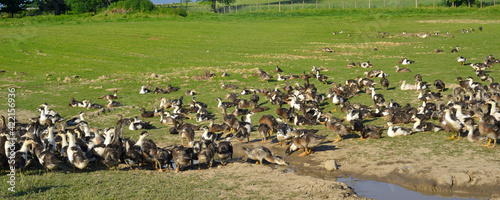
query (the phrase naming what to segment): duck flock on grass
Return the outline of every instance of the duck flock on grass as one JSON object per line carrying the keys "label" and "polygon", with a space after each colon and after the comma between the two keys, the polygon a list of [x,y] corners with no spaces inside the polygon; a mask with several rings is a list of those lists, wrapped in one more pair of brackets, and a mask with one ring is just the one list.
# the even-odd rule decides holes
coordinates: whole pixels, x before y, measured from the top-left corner
{"label": "duck flock on grass", "polygon": [[[428,86],[419,74],[414,75],[415,83],[407,83],[404,79],[399,90],[418,90],[417,100],[423,102],[417,107],[413,107],[408,103],[385,100],[383,93],[389,89],[388,74],[379,69],[364,72],[365,78],[359,77],[345,81],[344,85],[331,81],[321,68],[314,67],[309,73],[282,75],[283,70],[276,66],[274,75],[261,69],[254,75],[267,82],[276,77],[276,81],[287,81],[283,88],[265,89],[238,89],[237,85],[221,83],[221,89],[232,91],[223,98],[213,99],[222,115],[211,114],[207,109],[207,103],[197,101],[195,96],[185,105],[183,96],[177,99],[161,98],[154,111],[148,111],[144,108],[140,108],[140,117],[125,118],[119,113],[116,126],[103,129],[92,128],[85,119],[85,112],[80,112],[79,117],[64,119],[44,102],[39,109],[40,115],[30,119],[30,123],[16,123],[16,127],[8,127],[6,119],[2,116],[0,143],[0,166],[5,169],[12,167],[23,172],[30,166],[53,171],[63,169],[63,164],[75,170],[83,170],[91,165],[105,165],[111,170],[118,170],[118,164],[125,164],[130,168],[145,168],[143,164],[150,164],[152,168],[162,171],[169,169],[181,170],[191,167],[197,161],[199,167],[211,168],[216,158],[222,166],[233,159],[233,142],[251,143],[250,136],[256,134],[261,137],[260,143],[275,142],[277,146],[287,145],[283,155],[289,156],[299,149],[305,150],[298,156],[305,156],[312,153],[315,147],[322,145],[327,135],[317,135],[318,129],[304,128],[322,124],[327,128],[327,134],[336,134],[335,144],[348,137],[352,138],[358,136],[360,140],[382,138],[384,130],[388,137],[408,136],[420,132],[447,132],[452,134],[447,139],[459,139],[463,137],[472,142],[489,140],[485,147],[494,148],[500,136],[500,113],[497,109],[497,103],[500,99],[500,85],[484,71],[500,61],[490,54],[482,63],[469,63],[481,81],[489,81],[489,84],[476,82],[472,76],[465,78],[457,77],[458,87],[447,89],[444,82],[438,79]],[[245,156],[262,164],[263,160],[280,165],[287,165],[283,158],[264,146],[258,145],[254,148],[242,146]],[[182,142],[169,147],[159,147],[149,136],[147,129],[157,129],[156,125],[172,135],[178,135]],[[111,94],[96,98],[108,100],[108,105],[93,104],[90,100],[77,101],[72,97],[68,106],[98,109],[120,106],[117,90]],[[164,89],[157,87],[153,91],[143,84],[138,94],[161,94],[180,90],[170,85]],[[364,105],[349,100],[363,92],[374,101],[372,105]],[[263,115],[255,125],[251,116],[267,110],[276,110],[272,115]],[[370,118],[384,118],[386,123],[383,127],[366,123]],[[319,92],[312,82],[331,85],[327,91]],[[403,58],[398,62],[408,66],[416,62]],[[344,119],[333,117],[338,108],[344,115]],[[134,131],[132,138],[123,138],[124,131]],[[412,72],[407,68],[395,67],[397,72]],[[144,118],[156,118],[160,123],[155,125]],[[468,60],[460,56],[456,60],[463,65]],[[336,110],[325,110],[327,104],[333,104]],[[453,91],[445,97],[440,93],[448,89]],[[14,155],[15,162],[8,162],[8,155]],[[298,82],[293,87],[289,81],[294,79]],[[397,126],[412,123],[411,128]],[[268,101],[271,107],[262,106]],[[224,70],[223,77],[230,76]],[[379,86],[384,92],[376,92]],[[223,120],[221,124],[215,123],[219,119]],[[198,137],[196,131],[203,133]],[[10,135],[10,129],[16,134]]]}

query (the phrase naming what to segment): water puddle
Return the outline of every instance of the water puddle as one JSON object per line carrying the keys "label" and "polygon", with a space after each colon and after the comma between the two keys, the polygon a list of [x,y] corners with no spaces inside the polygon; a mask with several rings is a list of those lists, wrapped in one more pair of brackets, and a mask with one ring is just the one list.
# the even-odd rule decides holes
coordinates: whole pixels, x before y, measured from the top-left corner
{"label": "water puddle", "polygon": [[403,196],[405,200],[444,200],[442,199],[451,200],[474,199],[476,198],[445,197],[439,196],[427,195],[414,191],[409,190],[400,186],[393,184],[382,182],[366,180],[361,180],[349,177],[350,178],[337,178],[337,182],[342,182],[353,188],[357,195],[361,197],[378,199],[391,200],[399,200],[403,198]]}
{"label": "water puddle", "polygon": [[286,173],[292,173],[303,176],[309,176],[329,180],[333,180],[338,182],[342,182],[354,189],[355,192],[358,196],[368,198],[390,200],[398,200],[402,199],[409,200],[452,200],[475,199],[486,199],[486,197],[473,196],[475,194],[466,195],[468,194],[459,194],[462,196],[456,196],[444,194],[428,192],[429,193],[423,193],[407,189],[398,185],[378,181],[368,180],[361,180],[342,173],[343,172],[321,172],[310,170],[307,168],[290,165],[290,166],[284,168],[276,166],[275,167]]}

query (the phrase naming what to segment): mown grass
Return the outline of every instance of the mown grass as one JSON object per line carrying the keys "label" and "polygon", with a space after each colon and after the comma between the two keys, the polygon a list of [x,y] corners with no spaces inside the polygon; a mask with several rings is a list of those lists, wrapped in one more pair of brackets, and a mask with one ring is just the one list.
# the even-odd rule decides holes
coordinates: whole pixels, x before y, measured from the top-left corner
{"label": "mown grass", "polygon": [[[197,100],[207,103],[211,112],[220,116],[221,111],[216,108],[216,98],[239,90],[227,91],[220,89],[220,81],[236,84],[243,88],[266,88],[283,87],[285,83],[273,81],[266,83],[251,75],[258,68],[271,72],[277,65],[287,73],[301,74],[303,70],[307,72],[314,66],[324,68],[323,73],[330,77],[329,82],[343,83],[347,80],[363,75],[364,69],[344,67],[351,61],[357,62],[368,61],[374,64],[374,69],[382,69],[390,74],[391,90],[385,91],[377,87],[377,92],[384,94],[387,100],[394,99],[403,106],[407,101],[414,106],[418,105],[415,92],[399,90],[399,80],[412,81],[415,74],[420,73],[426,82],[432,83],[436,79],[441,79],[450,86],[457,76],[476,76],[470,67],[462,67],[456,61],[457,54],[448,53],[457,45],[461,46],[459,54],[468,58],[470,62],[480,62],[490,54],[496,55],[500,48],[494,41],[500,28],[498,20],[498,7],[483,9],[401,9],[345,10],[339,11],[317,10],[288,13],[250,13],[226,15],[208,14],[192,14],[185,18],[177,17],[155,16],[147,14],[79,16],[44,16],[0,21],[0,67],[7,72],[0,74],[0,96],[6,101],[7,87],[16,87],[16,106],[19,111],[31,111],[18,120],[26,122],[28,117],[37,117],[36,109],[45,101],[64,117],[69,118],[87,109],[67,107],[68,101],[72,97],[78,100],[89,99],[101,104],[107,103],[96,98],[117,87],[119,99],[125,106],[89,119],[90,125],[102,128],[114,126],[116,114],[121,113],[128,117],[139,115],[139,108],[144,107],[151,111],[153,105],[159,105],[155,100],[161,97],[172,99],[185,96],[185,104],[191,100],[183,94],[188,89],[198,90]],[[121,198],[127,195],[157,198],[165,194],[173,194],[172,198],[198,198],[196,193],[180,194],[180,188],[168,183],[174,178],[183,187],[202,188],[208,191],[214,188],[233,188],[225,185],[206,186],[195,177],[145,172],[119,172],[109,175],[106,170],[77,174],[60,173],[35,175],[36,170],[21,178],[19,192],[14,194],[1,194],[22,198],[100,198]],[[361,144],[377,146],[379,142],[387,144],[381,148],[392,152],[385,152],[379,156],[410,156],[413,148],[429,148],[428,156],[461,156],[464,148],[471,148],[480,155],[491,157],[497,150],[486,150],[464,141],[459,142],[462,147],[457,149],[442,149],[445,133],[433,133],[401,138],[386,138],[364,142],[344,141],[349,144]],[[163,146],[179,143],[180,137],[167,134],[168,128],[159,124],[155,117],[152,123],[159,128],[149,131],[152,139]],[[140,86],[145,84],[163,87],[169,84],[180,87],[181,91],[163,95],[138,95]],[[395,73],[393,68],[403,56],[417,62],[410,66],[412,73]],[[202,74],[205,69],[219,75],[225,69],[231,76],[224,78],[218,76],[208,81],[197,81],[190,77]],[[254,116],[254,125],[263,114],[274,114],[277,106],[271,106],[261,95],[261,101],[272,110]],[[349,101],[370,105],[374,103],[362,93]],[[425,39],[402,35],[403,30],[411,34],[422,33],[440,33]],[[138,183],[154,183],[140,190],[128,182],[131,176]],[[311,81],[323,95],[330,86],[319,84],[316,79]],[[329,138],[334,140],[335,134],[327,132],[324,126],[313,126],[321,130],[319,134],[330,134]],[[125,136],[137,139],[139,132],[125,130]],[[100,193],[98,188],[115,188],[111,193]],[[7,105],[0,102],[0,113],[6,115]],[[323,46],[334,49],[335,53],[322,53]],[[474,32],[462,34],[460,29],[476,28]],[[490,76],[498,77],[498,69],[489,70]],[[327,111],[336,107],[327,102],[323,107]],[[380,125],[386,122],[380,119],[367,123]],[[382,39],[377,31],[391,33]],[[218,198],[209,192],[201,198]],[[446,51],[439,54],[431,53],[436,48]],[[344,113],[334,112],[335,117],[344,117]],[[67,83],[64,78],[79,75]],[[150,78],[152,73],[165,77]],[[484,32],[477,31],[477,26],[483,26]],[[260,137],[252,133],[252,140]],[[331,35],[342,30],[343,34]],[[452,88],[443,94],[451,94]],[[161,175],[161,179],[151,178]],[[28,75],[19,75],[20,71]]]}

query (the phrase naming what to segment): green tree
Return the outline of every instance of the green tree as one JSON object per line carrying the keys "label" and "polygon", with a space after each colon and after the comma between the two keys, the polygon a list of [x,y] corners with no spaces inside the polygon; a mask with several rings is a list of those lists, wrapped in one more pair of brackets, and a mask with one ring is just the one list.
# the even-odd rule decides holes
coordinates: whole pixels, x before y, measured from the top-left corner
{"label": "green tree", "polygon": [[25,10],[27,5],[33,3],[31,0],[0,0],[0,3],[3,7],[1,9],[2,12],[8,12],[12,18],[14,15],[15,14]]}
{"label": "green tree", "polygon": [[468,6],[470,2],[470,6],[472,6],[477,3],[476,2],[475,0],[444,0],[445,5],[452,7],[451,6],[457,7],[464,6]]}
{"label": "green tree", "polygon": [[78,13],[94,12],[96,14],[99,9],[107,7],[108,3],[108,0],[65,0],[66,4],[70,7],[73,12]]}
{"label": "green tree", "polygon": [[65,12],[68,8],[64,0],[36,0],[37,5],[38,3],[39,9],[40,11],[44,11],[52,13],[55,15],[59,15]]}
{"label": "green tree", "polygon": [[216,4],[217,2],[222,4],[227,5],[233,4],[236,0],[198,0],[196,1],[202,4],[209,5],[211,6],[211,12],[215,13],[217,12],[216,8]]}

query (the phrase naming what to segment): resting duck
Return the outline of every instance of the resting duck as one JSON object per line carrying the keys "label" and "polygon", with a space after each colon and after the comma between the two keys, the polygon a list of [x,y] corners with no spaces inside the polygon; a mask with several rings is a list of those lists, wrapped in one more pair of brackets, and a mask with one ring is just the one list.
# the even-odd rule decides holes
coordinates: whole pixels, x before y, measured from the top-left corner
{"label": "resting duck", "polygon": [[464,66],[464,63],[468,60],[464,57],[460,56],[457,57],[457,62],[461,63],[461,66]]}
{"label": "resting duck", "polygon": [[110,99],[111,100],[108,100],[107,108],[108,106],[108,108],[120,106],[123,105],[121,103]]}
{"label": "resting duck", "polygon": [[130,121],[129,128],[129,130],[135,130],[148,129],[152,129],[156,128],[148,121],[148,122],[141,120],[136,116],[133,121]]}
{"label": "resting duck", "polygon": [[155,113],[154,111],[146,111],[146,110],[144,107],[139,110],[141,113],[141,117],[144,118],[150,118],[154,117]]}
{"label": "resting duck", "polygon": [[277,65],[274,71],[276,73],[284,72],[281,70],[283,69],[280,69]]}
{"label": "resting duck", "polygon": [[364,125],[364,127],[361,133],[361,135],[360,140],[369,139],[380,139],[382,135],[382,131],[384,127],[383,126],[379,127],[374,125]]}
{"label": "resting duck", "polygon": [[104,95],[100,97],[97,98],[99,99],[105,99],[110,100],[119,98],[117,96],[117,90],[115,90],[114,89],[113,94]]}
{"label": "resting duck", "polygon": [[410,135],[413,131],[412,130],[403,128],[399,126],[393,126],[395,125],[391,122],[388,122],[387,125],[389,127],[387,133],[389,137],[404,136]]}
{"label": "resting duck", "polygon": [[298,150],[296,149],[304,148],[304,153],[303,153],[298,156],[304,156],[309,154],[312,153],[313,149],[314,148],[318,146],[326,139],[327,135],[322,136],[310,133],[308,133],[294,138],[292,141],[292,145],[287,148],[285,152],[285,155],[290,155],[292,152]]}
{"label": "resting duck", "polygon": [[216,100],[218,101],[218,108],[221,109],[232,107],[235,104],[232,102],[223,102],[221,98],[219,96]]}
{"label": "resting duck", "polygon": [[141,91],[140,89],[139,94],[144,94],[152,92],[150,89],[146,88],[146,87],[147,86],[143,85],[141,87]]}
{"label": "resting duck", "polygon": [[221,77],[225,77],[229,76],[224,69],[223,72],[221,75]]}
{"label": "resting duck", "polygon": [[183,146],[175,146],[172,150],[172,158],[176,165],[176,167],[175,171],[178,172],[185,167],[193,164],[192,154],[193,150],[192,148],[188,148]]}
{"label": "resting duck", "polygon": [[163,113],[160,114],[160,123],[167,126],[167,125],[174,124],[175,118],[169,114],[171,113],[167,111],[166,110],[166,115]]}
{"label": "resting duck", "polygon": [[416,85],[408,84],[407,85],[406,80],[403,80],[399,82],[403,84],[401,85],[400,89],[403,90],[417,90],[418,86]]}
{"label": "resting duck", "polygon": [[217,148],[217,154],[220,160],[221,165],[225,165],[225,164],[223,160],[225,160],[229,158],[232,159],[233,153],[233,146],[230,141],[231,137],[227,137],[225,141],[222,141],[218,143]]}
{"label": "resting duck", "polygon": [[285,81],[290,79],[290,77],[288,76],[283,76],[280,74],[278,74],[278,76],[277,80],[280,81]]}
{"label": "resting duck", "polygon": [[378,70],[372,70],[368,72],[364,72],[363,76],[364,75],[367,77],[365,78],[369,78],[382,77],[383,75],[387,77],[389,76],[389,75],[385,73],[380,69],[376,69]]}
{"label": "resting duck", "polygon": [[226,86],[225,82],[221,82],[220,85],[221,85],[221,89],[226,89],[224,90],[231,89],[238,89],[238,86],[237,86],[233,84],[227,84]]}
{"label": "resting duck", "polygon": [[407,58],[403,58],[397,63],[400,63],[404,65],[407,65],[412,64],[416,61],[408,60]]}
{"label": "resting duck", "polygon": [[425,117],[424,115],[420,114],[419,114],[413,119],[417,122],[414,123],[413,130],[415,132],[438,132],[443,130],[443,128],[434,124],[430,122],[422,122]]}
{"label": "resting duck", "polygon": [[256,164],[258,164],[262,165],[262,160],[266,159],[265,160],[271,163],[275,163],[279,165],[289,165],[281,158],[273,155],[271,151],[267,148],[262,146],[258,146],[260,147],[250,148],[242,147],[242,148],[247,156],[249,158],[253,160],[257,160]]}
{"label": "resting duck", "polygon": [[262,71],[259,76],[260,77],[260,81],[265,81],[267,82],[273,77],[267,73],[268,72]]}
{"label": "resting duck", "polygon": [[406,68],[401,68],[397,65],[393,68],[396,68],[396,72],[411,72],[411,70],[405,67]]}
{"label": "resting duck", "polygon": [[82,101],[78,101],[73,98],[73,97],[70,99],[70,103],[67,105],[70,107],[84,107],[84,102]]}

